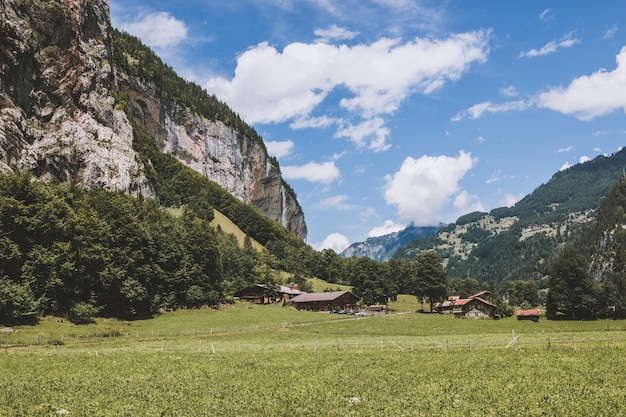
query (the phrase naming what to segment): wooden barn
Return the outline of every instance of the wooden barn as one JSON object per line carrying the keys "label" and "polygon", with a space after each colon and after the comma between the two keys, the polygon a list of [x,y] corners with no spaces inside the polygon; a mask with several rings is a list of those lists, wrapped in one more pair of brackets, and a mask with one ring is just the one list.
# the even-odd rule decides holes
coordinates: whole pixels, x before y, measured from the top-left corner
{"label": "wooden barn", "polygon": [[256,284],[254,285],[235,292],[234,297],[250,301],[256,304],[269,304],[277,302],[288,301],[298,295],[302,294],[302,292],[295,288],[287,286],[281,285],[274,287],[270,287],[265,284]]}
{"label": "wooden barn", "polygon": [[537,309],[531,309],[527,310],[518,310],[516,311],[516,315],[518,320],[530,320],[535,322],[539,322],[539,319],[541,315],[541,310]]}
{"label": "wooden barn", "polygon": [[331,292],[311,293],[303,293],[290,300],[298,310],[322,311],[343,310],[356,310],[357,306],[358,298],[348,291],[335,291]]}

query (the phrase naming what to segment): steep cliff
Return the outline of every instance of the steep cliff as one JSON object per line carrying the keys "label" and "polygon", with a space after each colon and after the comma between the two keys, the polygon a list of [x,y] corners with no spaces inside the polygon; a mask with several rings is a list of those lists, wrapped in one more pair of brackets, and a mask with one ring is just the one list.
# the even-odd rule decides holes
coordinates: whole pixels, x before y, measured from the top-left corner
{"label": "steep cliff", "polygon": [[120,69],[117,73],[117,80],[120,90],[127,94],[131,105],[133,120],[147,133],[155,139],[161,151],[172,154],[180,161],[218,184],[240,200],[255,207],[268,217],[284,226],[300,239],[305,240],[307,231],[302,210],[290,188],[284,183],[277,163],[270,158],[262,141],[251,137],[217,119],[210,119],[171,99],[165,98],[162,89],[157,83],[131,76]]}
{"label": "steep cliff", "polygon": [[95,187],[156,198],[155,191],[144,173],[144,167],[133,147],[133,130],[125,112],[117,108],[113,93],[119,89],[126,93],[130,99],[133,119],[141,129],[153,136],[162,151],[171,153],[183,163],[214,181],[242,201],[256,207],[268,217],[280,223],[302,240],[306,239],[306,227],[302,211],[291,189],[284,183],[277,163],[269,157],[262,141],[216,117],[211,117],[193,110],[183,102],[167,98],[158,82],[121,71],[114,66],[108,3],[104,0],[3,0],[0,4],[0,171],[26,169],[43,179],[53,178],[74,183],[85,188]]}
{"label": "steep cliff", "polygon": [[110,44],[109,10],[107,2],[74,0],[52,1],[28,0],[3,0],[0,7],[0,167],[3,171],[27,168],[42,179],[53,178],[74,183],[85,188],[95,187],[152,196],[153,191],[132,148],[132,130],[124,112],[114,109],[114,100],[110,94],[113,77]]}

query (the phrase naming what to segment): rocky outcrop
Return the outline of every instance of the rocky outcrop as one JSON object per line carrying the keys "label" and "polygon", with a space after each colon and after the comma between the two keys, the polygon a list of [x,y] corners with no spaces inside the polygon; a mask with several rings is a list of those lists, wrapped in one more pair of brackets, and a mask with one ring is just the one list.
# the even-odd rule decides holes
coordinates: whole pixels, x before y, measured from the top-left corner
{"label": "rocky outcrop", "polygon": [[132,146],[133,136],[132,128],[124,112],[115,108],[112,88],[122,88],[130,95],[134,120],[154,137],[163,152],[172,153],[182,162],[214,181],[245,203],[253,205],[270,218],[280,223],[301,239],[306,239],[306,226],[301,208],[290,188],[284,183],[277,164],[272,162],[262,142],[252,139],[220,122],[206,119],[179,105],[161,98],[157,86],[115,73],[111,49],[109,8],[106,0],[3,0],[0,4],[0,171],[28,169],[42,179],[54,178],[88,188],[96,187],[151,197],[155,196],[153,189],[143,172],[144,168]]}
{"label": "rocky outcrop", "polygon": [[255,207],[268,217],[284,226],[300,239],[306,239],[307,232],[302,210],[290,188],[285,185],[278,166],[272,162],[262,142],[248,137],[218,120],[210,120],[170,100],[163,99],[158,87],[152,83],[139,80],[118,72],[118,87],[129,96],[134,121],[147,133],[154,138],[162,151],[172,154],[180,161],[218,184],[240,200]]}
{"label": "rocky outcrop", "polygon": [[42,179],[52,178],[72,182],[85,188],[97,187],[113,191],[121,191],[149,196],[154,194],[132,147],[132,130],[124,112],[115,109],[111,91],[113,76],[109,34],[110,29],[108,4],[104,1],[66,0],[59,1],[23,0],[3,0],[0,6],[0,167],[3,171],[27,169]]}

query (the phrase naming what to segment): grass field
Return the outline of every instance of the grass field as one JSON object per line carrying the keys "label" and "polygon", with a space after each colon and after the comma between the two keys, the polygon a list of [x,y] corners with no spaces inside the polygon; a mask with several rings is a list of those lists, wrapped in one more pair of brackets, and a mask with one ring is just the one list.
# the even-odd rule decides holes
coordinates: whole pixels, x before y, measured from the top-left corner
{"label": "grass field", "polygon": [[359,318],[325,313],[301,312],[278,305],[262,306],[238,303],[218,311],[209,309],[172,312],[153,319],[127,323],[114,320],[100,320],[95,324],[81,327],[49,317],[36,326],[16,327],[17,332],[0,334],[0,416],[158,416],[581,416],[626,415],[626,370],[622,363],[626,352],[626,321],[603,321],[571,322],[563,321],[519,322],[512,318],[497,320],[457,320],[450,316],[414,313],[419,306],[409,298],[401,299],[394,315]]}

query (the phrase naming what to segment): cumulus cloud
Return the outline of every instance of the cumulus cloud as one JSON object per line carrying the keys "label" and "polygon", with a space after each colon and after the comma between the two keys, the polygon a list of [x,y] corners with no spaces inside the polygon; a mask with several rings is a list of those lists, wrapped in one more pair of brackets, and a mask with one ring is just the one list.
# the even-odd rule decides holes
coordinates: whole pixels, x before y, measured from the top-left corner
{"label": "cumulus cloud", "polygon": [[456,199],[455,204],[460,205],[469,201],[467,195],[461,196],[459,188],[459,182],[474,165],[475,161],[469,153],[461,151],[457,157],[441,156],[423,156],[417,159],[410,157],[406,158],[397,172],[392,175],[386,176],[386,189],[384,195],[387,204],[396,206],[400,220],[407,223],[412,222],[417,226],[434,225],[440,223],[442,209]]}
{"label": "cumulus cloud", "polygon": [[529,101],[520,100],[516,101],[512,101],[499,104],[490,102],[490,101],[473,105],[467,109],[462,110],[450,119],[453,121],[459,121],[465,119],[477,119],[486,114],[494,114],[515,111],[523,111],[532,107],[534,105]]}
{"label": "cumulus cloud", "polygon": [[233,78],[211,77],[204,86],[238,111],[248,123],[275,123],[293,120],[306,120],[319,105],[338,87],[346,90],[338,105],[354,118],[363,120],[353,124],[362,128],[371,127],[369,134],[357,133],[351,136],[350,128],[342,128],[341,137],[348,137],[356,143],[368,135],[372,137],[370,147],[375,150],[385,150],[388,131],[381,127],[378,117],[394,112],[409,95],[417,93],[430,94],[447,83],[459,79],[473,63],[486,62],[488,51],[489,31],[478,31],[452,35],[446,38],[418,38],[404,42],[400,39],[381,38],[370,44],[347,45],[322,42],[306,43],[296,42],[289,44],[281,51],[265,42],[250,48],[239,55]]}
{"label": "cumulus cloud", "polygon": [[626,47],[623,47],[616,57],[617,67],[612,71],[601,69],[590,75],[586,75],[575,79],[566,87],[556,87],[542,93],[538,97],[540,106],[547,108],[588,121],[596,117],[605,115],[619,109],[626,112]]}
{"label": "cumulus cloud", "polygon": [[336,132],[335,137],[341,138],[342,137],[349,138],[358,148],[367,147],[375,152],[379,152],[387,150],[392,145],[386,144],[386,138],[389,133],[389,129],[385,126],[383,118],[376,117],[355,125],[348,124]]}
{"label": "cumulus cloud", "polygon": [[290,155],[293,150],[294,146],[294,142],[290,140],[284,141],[269,141],[265,142],[266,147],[269,154],[277,158],[281,158]]}
{"label": "cumulus cloud", "polygon": [[482,212],[486,211],[483,205],[478,199],[476,195],[470,194],[466,191],[463,190],[457,194],[454,198],[453,205],[457,211],[456,216],[458,217],[464,214],[476,211],[480,211]]}
{"label": "cumulus cloud", "polygon": [[281,167],[282,176],[286,179],[295,180],[302,179],[311,182],[317,182],[325,184],[331,183],[339,177],[340,172],[333,161],[322,163],[311,162],[301,166],[287,166]]}
{"label": "cumulus cloud", "polygon": [[336,253],[340,253],[351,245],[347,237],[339,233],[332,233],[325,238],[322,242],[315,243],[311,243],[311,246],[315,249],[319,251],[326,249],[333,249]]}
{"label": "cumulus cloud", "polygon": [[524,194],[512,194],[508,193],[510,194],[505,194],[504,196],[500,201],[500,205],[506,207],[511,207],[513,206],[524,197]]}
{"label": "cumulus cloud", "polygon": [[382,236],[396,232],[400,231],[406,228],[406,226],[394,222],[390,220],[386,220],[383,225],[372,228],[368,233],[368,237],[375,237]]}
{"label": "cumulus cloud", "polygon": [[116,23],[117,27],[133,35],[138,37],[147,45],[154,48],[167,48],[175,46],[187,38],[188,29],[184,21],[178,20],[173,16],[166,12],[155,12],[147,14],[140,14],[137,19],[131,20],[123,20]]}
{"label": "cumulus cloud", "polygon": [[544,56],[558,52],[558,50],[563,49],[569,48],[579,43],[579,40],[571,37],[571,33],[565,36],[565,37],[558,41],[555,40],[551,41],[539,49],[533,49],[526,51],[521,52],[518,58],[532,58],[540,56]]}

